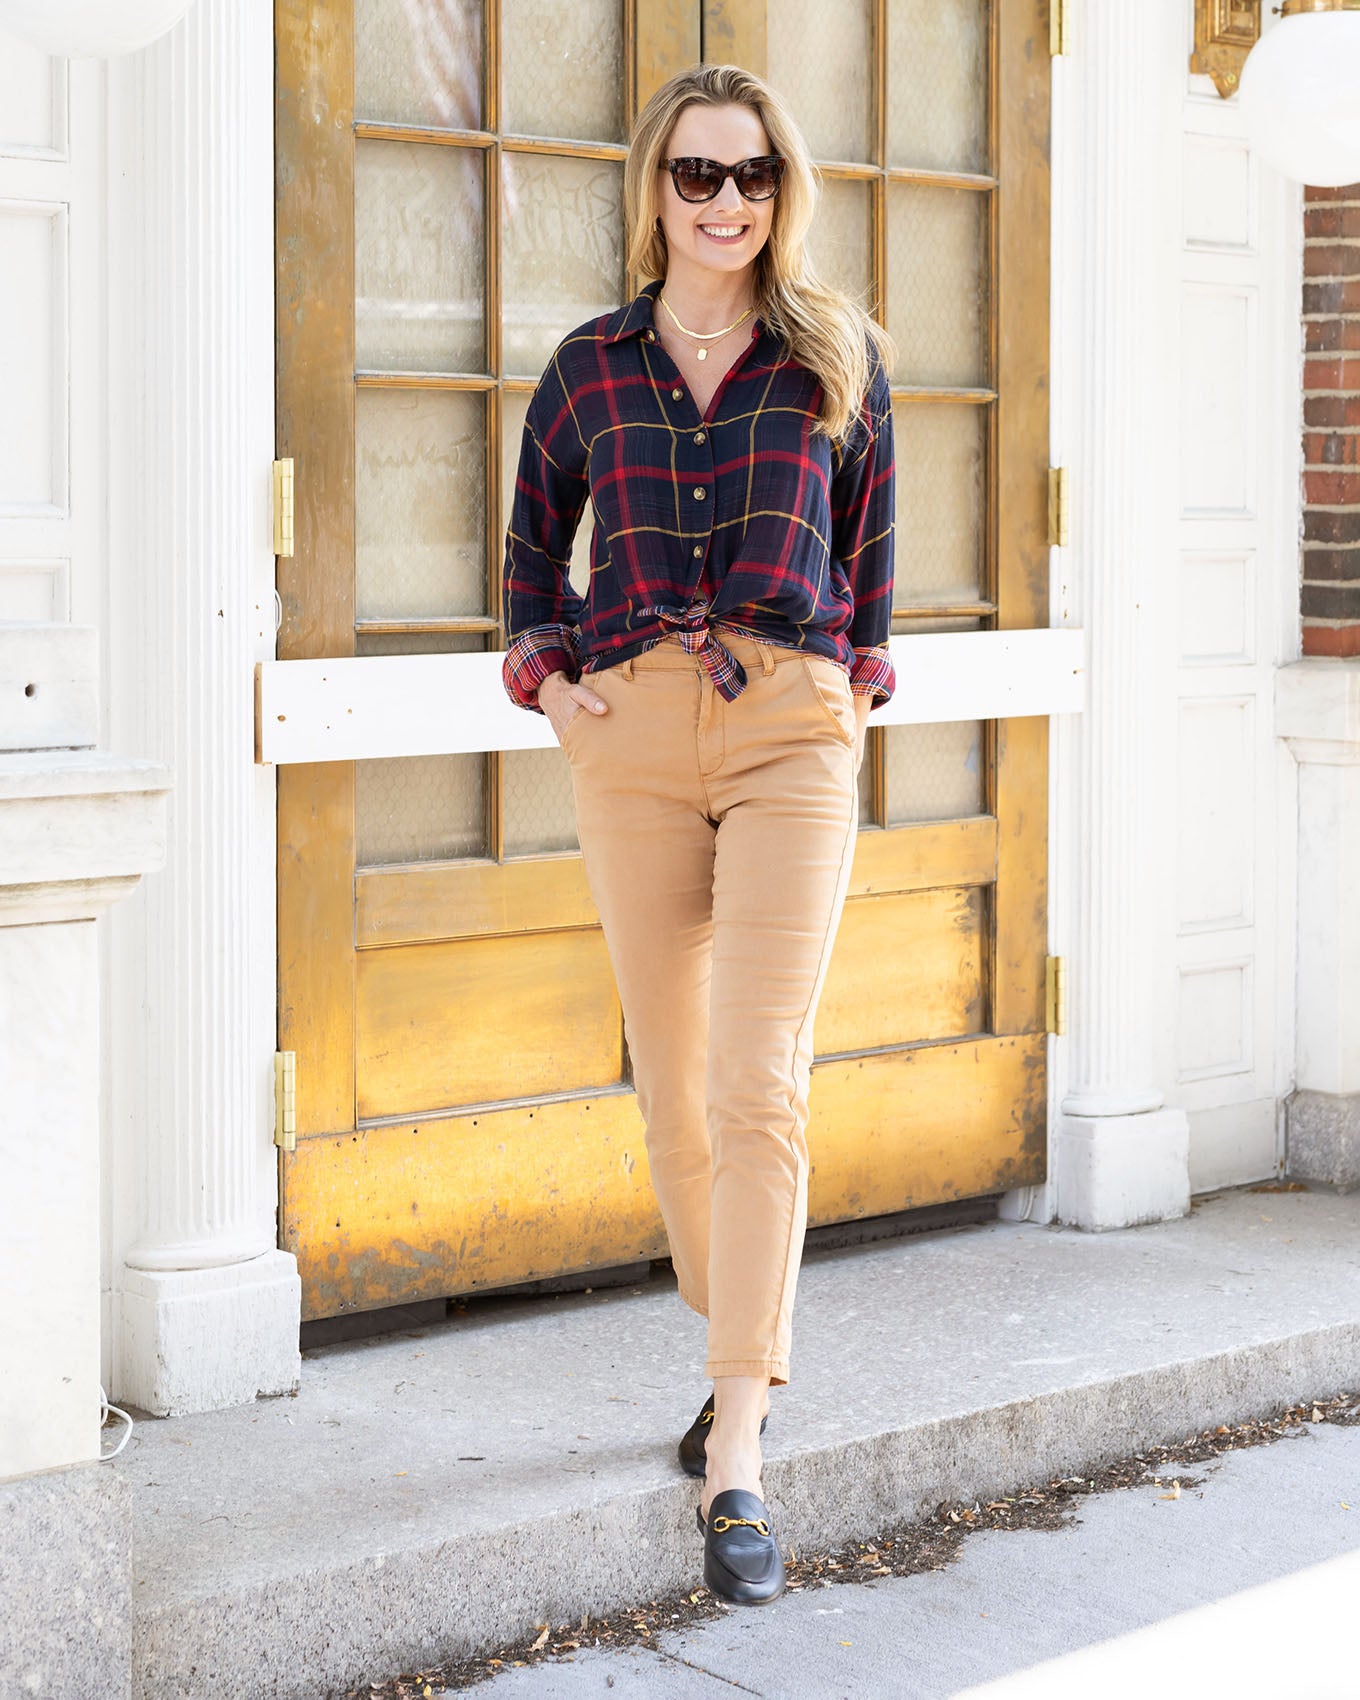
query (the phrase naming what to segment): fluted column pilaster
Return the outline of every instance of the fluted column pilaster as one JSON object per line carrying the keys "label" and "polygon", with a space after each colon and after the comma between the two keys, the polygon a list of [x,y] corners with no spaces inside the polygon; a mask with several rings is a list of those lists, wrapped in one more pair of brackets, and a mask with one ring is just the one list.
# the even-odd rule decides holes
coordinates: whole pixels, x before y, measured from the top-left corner
{"label": "fluted column pilaster", "polygon": [[[167,867],[161,881],[121,918],[113,979],[119,993],[114,1090],[122,1134],[122,1391],[153,1409],[187,1410],[232,1402],[278,1382],[281,1345],[272,1326],[258,1336],[261,1364],[213,1365],[208,1333],[226,1303],[295,1280],[293,1261],[276,1252],[276,1181],[268,1115],[273,976],[271,775],[253,764],[253,662],[272,653],[272,568],[267,503],[273,433],[272,8],[228,0],[199,0],[169,36],[109,67],[113,586],[112,624],[121,737],[174,770]],[[203,1302],[189,1337],[168,1338],[160,1313],[188,1299]]]}
{"label": "fluted column pilaster", "polygon": [[1177,179],[1168,151],[1179,139],[1172,68],[1183,29],[1178,5],[1156,0],[1149,7],[1083,7],[1071,57],[1063,62],[1055,194],[1062,230],[1056,257],[1062,374],[1059,454],[1071,473],[1072,517],[1064,606],[1088,634],[1089,690],[1085,712],[1062,727],[1067,823],[1060,887],[1069,895],[1060,947],[1069,964],[1069,1031],[1062,1057],[1066,1086],[1052,1154],[1058,1215],[1081,1226],[1100,1227],[1182,1213],[1188,1202],[1188,1130],[1183,1112],[1162,1109],[1158,1047],[1159,997],[1152,973],[1172,850],[1164,824],[1167,775],[1155,769],[1171,704],[1170,671],[1174,635],[1166,610],[1175,555],[1175,443],[1165,428],[1166,396],[1175,393],[1177,206],[1167,187]]}

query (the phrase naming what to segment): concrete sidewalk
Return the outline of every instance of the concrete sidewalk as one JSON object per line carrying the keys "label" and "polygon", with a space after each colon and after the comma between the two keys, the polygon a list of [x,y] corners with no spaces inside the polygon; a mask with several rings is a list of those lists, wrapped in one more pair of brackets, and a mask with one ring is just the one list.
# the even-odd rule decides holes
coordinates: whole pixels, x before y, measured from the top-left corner
{"label": "concrete sidewalk", "polygon": [[590,1652],[497,1676],[481,1690],[488,1700],[701,1700],[749,1694],[770,1700],[1060,1700],[1144,1700],[1151,1694],[1268,1700],[1303,1692],[1349,1697],[1360,1692],[1352,1616],[1360,1588],[1360,1428],[1318,1427],[1276,1443],[1239,1451],[1181,1472],[1204,1482],[1171,1501],[1163,1483],[1084,1498],[1060,1531],[979,1532],[968,1536],[954,1565],[935,1573],[810,1590],[661,1639],[658,1651]]}
{"label": "concrete sidewalk", "polygon": [[[410,1334],[308,1352],[300,1395],[201,1417],[140,1423],[114,1469],[131,1492],[134,1579],[134,1695],[140,1700],[306,1700],[484,1648],[548,1619],[563,1622],[697,1582],[696,1485],[677,1472],[673,1445],[703,1399],[703,1325],[659,1277],[639,1287],[482,1307]],[[781,1540],[803,1547],[849,1539],[956,1498],[995,1497],[1014,1485],[1121,1456],[1142,1446],[1360,1385],[1360,1196],[1240,1191],[1205,1197],[1185,1220],[1100,1235],[1007,1222],[808,1256],[801,1278],[791,1386],[774,1392],[764,1481]]]}

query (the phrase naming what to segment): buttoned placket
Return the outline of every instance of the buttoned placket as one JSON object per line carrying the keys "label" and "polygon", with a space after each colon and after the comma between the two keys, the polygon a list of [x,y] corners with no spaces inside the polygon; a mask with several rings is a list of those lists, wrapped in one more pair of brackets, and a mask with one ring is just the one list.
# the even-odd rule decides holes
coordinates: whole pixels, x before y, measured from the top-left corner
{"label": "buttoned placket", "polygon": [[[679,486],[688,492],[688,502],[694,514],[695,540],[691,545],[691,558],[701,562],[712,539],[715,483],[716,478],[711,443],[711,422],[700,415],[687,386],[657,380],[664,415],[675,431],[680,452],[676,476],[686,481]],[[694,592],[685,606],[659,604],[638,610],[640,615],[653,617],[678,636],[686,652],[699,657],[715,691],[726,698],[739,694],[746,684],[745,668],[712,629],[707,618],[710,602],[699,595],[697,578]],[[720,381],[713,400],[720,397],[740,357]],[[645,340],[656,345],[659,340],[654,326],[644,330]],[[688,423],[680,417],[688,409]],[[760,333],[753,328],[753,343]],[[686,438],[693,449],[686,453]],[[669,404],[663,397],[669,388]]]}

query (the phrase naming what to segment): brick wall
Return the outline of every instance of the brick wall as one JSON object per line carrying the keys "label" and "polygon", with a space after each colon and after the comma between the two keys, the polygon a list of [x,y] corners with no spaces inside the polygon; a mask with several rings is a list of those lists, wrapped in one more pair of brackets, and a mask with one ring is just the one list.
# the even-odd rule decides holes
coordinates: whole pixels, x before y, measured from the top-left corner
{"label": "brick wall", "polygon": [[1303,654],[1313,656],[1360,657],[1360,186],[1305,189],[1304,332],[1304,517],[1301,601]]}

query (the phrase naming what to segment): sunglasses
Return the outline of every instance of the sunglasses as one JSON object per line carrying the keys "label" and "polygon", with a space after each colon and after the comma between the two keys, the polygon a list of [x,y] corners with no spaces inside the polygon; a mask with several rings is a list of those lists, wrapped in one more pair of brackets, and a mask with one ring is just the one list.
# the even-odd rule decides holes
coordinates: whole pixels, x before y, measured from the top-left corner
{"label": "sunglasses", "polygon": [[749,201],[762,201],[773,197],[782,183],[786,162],[782,156],[768,155],[749,158],[731,166],[709,159],[691,156],[672,158],[661,162],[660,168],[670,172],[677,194],[686,202],[701,203],[714,199],[720,192],[727,177],[731,176],[740,194]]}

